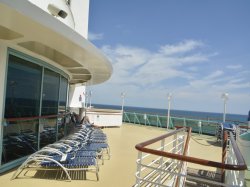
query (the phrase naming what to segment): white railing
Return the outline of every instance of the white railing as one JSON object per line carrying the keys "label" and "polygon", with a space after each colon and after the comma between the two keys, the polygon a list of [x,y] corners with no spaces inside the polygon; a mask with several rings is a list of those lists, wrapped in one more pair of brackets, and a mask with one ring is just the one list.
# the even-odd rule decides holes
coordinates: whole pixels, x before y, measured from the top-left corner
{"label": "white railing", "polygon": [[[136,182],[136,186],[172,186],[174,182],[178,179],[180,184],[182,184],[185,182],[185,178],[178,174],[186,175],[186,162],[184,162],[161,156],[154,155],[149,153],[144,153],[140,151],[138,153],[138,158],[136,162],[137,163]],[[172,140],[169,138],[165,138],[160,141],[160,146],[155,148],[156,150],[161,151],[165,151],[170,152],[174,154],[182,155],[184,150],[185,142],[185,136],[182,134],[176,134]],[[156,146],[158,145],[153,145]]]}
{"label": "white railing", "polygon": [[[233,135],[231,132],[229,138],[227,137],[227,133],[224,133],[224,137],[222,153],[223,162],[217,162],[188,156],[189,142],[191,135],[191,129],[182,128],[161,136],[136,145],[136,149],[139,151],[138,154],[137,164],[136,181],[135,187],[161,186],[168,187],[184,187],[189,182],[196,183],[196,186],[214,186],[237,187],[244,187],[244,174],[247,167],[241,154],[237,146]],[[207,172],[208,175],[203,176],[196,174],[189,173],[187,167],[188,163],[198,164],[209,168],[214,167],[217,171],[221,171],[221,173],[215,173],[208,170],[200,170]],[[188,129],[188,133],[184,132]]]}

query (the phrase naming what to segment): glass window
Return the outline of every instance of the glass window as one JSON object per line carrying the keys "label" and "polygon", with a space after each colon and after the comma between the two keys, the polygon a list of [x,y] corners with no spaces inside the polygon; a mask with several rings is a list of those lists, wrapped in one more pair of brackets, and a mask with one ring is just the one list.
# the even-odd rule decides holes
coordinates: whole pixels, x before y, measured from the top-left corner
{"label": "glass window", "polygon": [[[66,78],[62,77],[61,78],[60,84],[59,101],[59,111],[58,111],[61,115],[65,113],[66,111],[67,94],[68,82]],[[65,115],[58,117],[58,139],[62,139],[60,138],[64,137],[66,125],[67,125],[67,121]]]}
{"label": "glass window", "polygon": [[66,78],[62,77],[61,76],[60,89],[60,93],[59,91],[60,96],[59,99],[60,97],[59,102],[59,113],[65,112],[66,109],[67,95],[68,82]]}
{"label": "glass window", "polygon": [[7,78],[6,92],[5,109],[5,113],[4,115],[8,122],[6,124],[3,129],[3,136],[2,159],[2,163],[4,163],[23,157],[32,153],[36,151],[38,147],[37,141],[38,127],[38,120],[11,120],[7,118],[27,117],[38,116],[40,108],[40,95],[42,72],[42,67],[21,58],[11,55],[9,55]]}
{"label": "glass window", "polygon": [[2,162],[3,164],[8,162],[25,156],[33,153],[37,151],[38,146],[37,142],[38,122],[38,120],[19,120],[8,122],[8,125],[3,127],[3,136],[2,157]]}
{"label": "glass window", "polygon": [[[44,71],[43,85],[42,106],[42,116],[51,115],[57,115],[58,113],[58,106],[59,90],[59,86],[60,78],[59,74],[45,68]],[[57,123],[57,117],[53,117],[51,118],[45,119],[41,119],[40,122],[40,147],[43,147],[48,144],[52,143],[56,141]]]}
{"label": "glass window", "polygon": [[[65,136],[66,128],[70,122],[70,118],[63,116],[59,118],[57,117],[58,113],[66,112],[68,80],[60,75],[60,74],[37,64],[32,62],[35,60],[30,61],[16,56],[12,52],[9,56],[6,88],[5,111],[4,115],[6,122],[3,127],[2,156],[2,162],[3,164],[34,153],[39,147],[41,148]],[[39,115],[48,117],[38,119]],[[38,134],[39,133],[40,137],[38,140]]]}
{"label": "glass window", "polygon": [[20,58],[12,55],[10,55],[8,64],[7,83],[6,93],[5,108],[5,118],[25,117],[38,116],[40,107],[40,91],[41,87],[42,67]]}
{"label": "glass window", "polygon": [[52,71],[48,69],[45,69],[44,72],[43,86],[42,105],[42,116],[47,115],[54,115],[58,114],[58,105],[59,87],[59,74]]}
{"label": "glass window", "polygon": [[41,148],[47,145],[55,142],[56,140],[56,133],[57,121],[57,117],[50,117],[48,118],[40,119],[40,130],[39,128],[40,136],[40,148]]}

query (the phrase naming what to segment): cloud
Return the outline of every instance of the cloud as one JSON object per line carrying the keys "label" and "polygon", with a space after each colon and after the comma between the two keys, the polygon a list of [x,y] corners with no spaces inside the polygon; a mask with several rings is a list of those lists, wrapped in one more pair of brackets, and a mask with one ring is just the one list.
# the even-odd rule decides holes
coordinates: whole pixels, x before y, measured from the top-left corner
{"label": "cloud", "polygon": [[89,40],[91,41],[98,40],[102,40],[104,36],[103,37],[103,33],[93,33],[89,32],[88,37]]}
{"label": "cloud", "polygon": [[160,52],[167,55],[181,54],[187,52],[189,52],[200,47],[202,47],[205,45],[202,42],[193,40],[187,40],[182,42],[181,42],[177,44],[167,45],[161,47]]}
{"label": "cloud", "polygon": [[241,69],[242,67],[242,65],[238,64],[234,64],[236,65],[230,65],[226,66],[226,68],[236,70],[237,69]]}
{"label": "cloud", "polygon": [[[102,47],[103,52],[109,57],[113,64],[114,73],[110,81],[114,83],[127,85],[130,84],[137,85],[141,87],[157,87],[164,81],[175,78],[190,79],[192,78],[192,74],[183,69],[185,69],[189,67],[193,67],[194,64],[200,64],[205,62],[209,60],[211,54],[204,54],[199,51],[199,48],[205,45],[198,41],[190,40],[179,43],[175,45],[168,45],[162,46],[155,52],[142,48],[127,46],[120,45],[115,47],[107,46],[107,45]],[[190,52],[185,54],[184,52]]]}
{"label": "cloud", "polygon": [[[177,109],[212,111],[219,111],[215,106],[219,105],[221,101],[220,96],[222,92],[229,92],[235,99],[238,93],[249,93],[250,84],[247,78],[249,74],[248,70],[240,71],[240,65],[228,65],[217,63],[216,58],[220,53],[207,51],[206,46],[202,41],[186,40],[175,44],[168,44],[161,46],[155,51],[140,47],[120,45],[115,46],[103,45],[101,49],[111,61],[113,66],[113,74],[110,80],[105,83],[92,88],[96,90],[96,103],[104,103],[100,100],[105,96],[105,103],[116,104],[120,105],[120,92],[126,92],[126,105],[135,106],[165,108],[167,101],[166,93],[170,92],[174,93],[174,100],[173,107]],[[238,71],[232,74],[230,70],[238,68]],[[207,103],[204,105],[199,103]]]}

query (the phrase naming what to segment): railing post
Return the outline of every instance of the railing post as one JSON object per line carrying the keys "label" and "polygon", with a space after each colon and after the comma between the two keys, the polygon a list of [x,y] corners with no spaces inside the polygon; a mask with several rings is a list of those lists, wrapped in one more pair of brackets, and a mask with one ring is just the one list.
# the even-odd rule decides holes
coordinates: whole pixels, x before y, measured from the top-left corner
{"label": "railing post", "polygon": [[138,176],[136,177],[136,181],[137,187],[141,186],[140,185],[141,170],[141,166],[142,152],[140,151],[139,150],[138,155],[137,161],[138,160],[137,166],[137,170]]}
{"label": "railing post", "polygon": [[[177,150],[177,136],[178,138],[177,133],[175,133],[173,137],[174,137],[173,140],[174,138],[173,145],[173,149],[172,153],[176,154]],[[172,159],[172,162],[177,163],[177,160],[176,159]]]}
{"label": "railing post", "polygon": [[[125,120],[126,117],[128,121],[130,124],[130,120],[127,114],[127,112],[124,112],[124,120]],[[124,121],[124,122],[125,122],[126,121]]]}
{"label": "railing post", "polygon": [[145,114],[143,115],[144,119],[144,123],[146,127],[146,125],[147,115]]}
{"label": "railing post", "polygon": [[174,125],[172,117],[170,119],[170,123],[173,129],[174,129]]}
{"label": "railing post", "polygon": [[141,125],[141,122],[138,118],[136,113],[134,113],[135,115],[134,122],[134,124],[136,119],[139,125],[140,123]]}
{"label": "railing post", "polygon": [[159,122],[159,126],[162,127],[160,119],[158,115],[157,116],[157,126],[158,128],[158,124]]}
{"label": "railing post", "polygon": [[[164,151],[165,145],[165,138],[161,140],[161,151]],[[161,156],[160,161],[160,169],[163,169],[163,156]],[[160,178],[159,176],[158,180],[159,185],[161,183],[162,175],[162,173],[164,172],[160,171]]]}
{"label": "railing post", "polygon": [[[227,152],[228,136],[228,135],[227,131],[224,131],[223,134],[223,139],[222,154],[222,163],[225,164],[226,160]],[[221,182],[224,183],[225,181],[225,169],[221,169]]]}
{"label": "railing post", "polygon": [[[177,149],[178,151],[181,150],[179,154],[183,154],[184,146],[185,145],[184,142],[184,136],[180,136],[180,137],[181,138],[177,137],[178,138],[177,145],[178,145]],[[177,165],[179,166],[177,166],[179,174],[182,174],[182,169],[183,161],[179,161],[181,160],[177,161]],[[176,187],[180,185],[181,185],[180,182],[182,178],[182,176],[178,176],[176,181],[176,185],[175,185]],[[182,141],[182,145],[181,143]]]}

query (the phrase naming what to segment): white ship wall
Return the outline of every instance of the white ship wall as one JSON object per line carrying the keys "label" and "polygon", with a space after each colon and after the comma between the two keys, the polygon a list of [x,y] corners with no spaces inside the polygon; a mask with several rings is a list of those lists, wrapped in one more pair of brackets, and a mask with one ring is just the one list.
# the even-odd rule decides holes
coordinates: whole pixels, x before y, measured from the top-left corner
{"label": "white ship wall", "polygon": [[91,109],[87,111],[86,114],[88,116],[91,123],[94,123],[94,125],[104,127],[114,127],[114,126],[118,127],[122,125],[122,121],[123,113],[121,110],[116,110],[98,109]]}
{"label": "white ship wall", "polygon": [[82,108],[84,106],[85,102],[85,97],[84,92],[85,94],[85,88],[87,87],[80,85],[70,85],[69,90],[71,90],[70,94],[69,92],[69,97],[70,107],[75,108]]}
{"label": "white ship wall", "polygon": [[64,11],[68,14],[66,18],[56,17],[56,18],[70,27],[76,31],[81,35],[86,38],[87,38],[88,34],[88,25],[89,5],[89,0],[71,0],[70,6],[66,5],[66,0],[28,0],[32,3],[39,7],[45,11],[50,14],[48,10],[48,4],[52,4]]}
{"label": "white ship wall", "polygon": [[[68,14],[66,18],[62,18],[58,16],[54,18],[59,20],[73,29],[85,38],[89,37],[88,36],[88,26],[89,4],[89,0],[71,0],[69,5],[66,4],[67,0],[28,0],[32,3],[39,7],[45,11],[49,14],[48,7],[49,4],[52,4],[57,7],[64,11]],[[78,84],[79,85],[74,85],[69,87],[69,107],[71,107],[74,111],[78,111],[78,109],[83,107],[85,102],[85,98],[83,94],[84,93],[86,88],[84,85]],[[81,96],[82,100],[80,102],[79,98]]]}
{"label": "white ship wall", "polygon": [[71,0],[71,9],[73,14],[75,25],[75,30],[80,34],[87,39],[88,37],[88,29],[89,11],[89,0]]}

